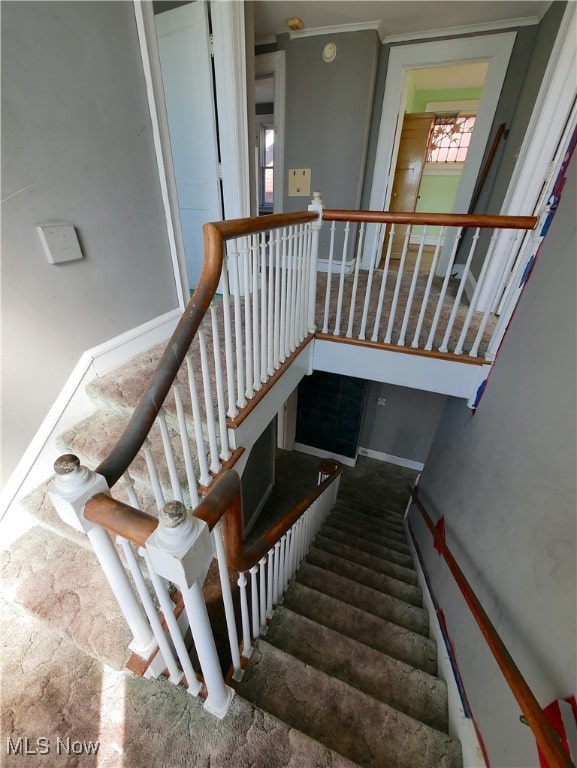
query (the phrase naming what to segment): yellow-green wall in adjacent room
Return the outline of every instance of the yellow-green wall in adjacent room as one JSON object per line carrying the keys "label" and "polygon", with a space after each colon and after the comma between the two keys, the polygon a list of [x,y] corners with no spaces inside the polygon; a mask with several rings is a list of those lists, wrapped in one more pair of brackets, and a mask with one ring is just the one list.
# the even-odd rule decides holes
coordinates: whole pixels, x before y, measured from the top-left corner
{"label": "yellow-green wall in adjacent room", "polygon": [[481,87],[471,88],[423,90],[414,90],[414,87],[408,89],[405,111],[411,113],[418,113],[426,111],[426,105],[430,102],[443,102],[452,101],[475,100],[480,99],[483,90]]}

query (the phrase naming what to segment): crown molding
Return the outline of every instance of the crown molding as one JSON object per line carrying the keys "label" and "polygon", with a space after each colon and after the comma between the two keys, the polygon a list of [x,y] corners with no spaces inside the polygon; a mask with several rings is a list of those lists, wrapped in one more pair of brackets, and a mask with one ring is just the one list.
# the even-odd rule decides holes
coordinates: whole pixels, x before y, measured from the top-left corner
{"label": "crown molding", "polygon": [[289,35],[290,40],[299,38],[343,33],[370,30],[376,30],[382,43],[383,39],[384,31],[384,22],[381,20],[375,20],[373,21],[348,23],[339,25],[332,25],[323,27],[319,27],[290,32]]}
{"label": "crown molding", "polygon": [[482,23],[446,28],[399,34],[397,35],[386,35],[380,39],[383,44],[388,44],[443,37],[461,37],[467,35],[483,33],[539,24],[542,17],[534,16],[529,17],[522,17],[494,22]]}

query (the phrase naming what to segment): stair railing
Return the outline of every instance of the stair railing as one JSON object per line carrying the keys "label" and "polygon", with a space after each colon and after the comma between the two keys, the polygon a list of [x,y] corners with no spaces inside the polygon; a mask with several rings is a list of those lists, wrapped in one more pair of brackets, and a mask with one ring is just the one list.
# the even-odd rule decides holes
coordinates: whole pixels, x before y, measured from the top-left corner
{"label": "stair railing", "polygon": [[435,546],[445,560],[468,606],[522,711],[527,723],[533,732],[538,745],[550,766],[557,768],[576,768],[563,747],[559,735],[551,726],[538,702],[507,649],[501,638],[452,554],[443,537],[420,500],[417,487],[409,488],[412,502],[418,509],[434,539]]}
{"label": "stair railing", "polygon": [[[230,508],[224,519],[224,536],[228,565],[238,573],[238,584],[240,588],[242,629],[242,657],[247,658],[251,657],[254,641],[266,632],[268,619],[272,618],[274,608],[282,601],[282,597],[318,532],[336,501],[342,467],[337,461],[323,461],[320,468],[318,486],[312,490],[282,518],[264,532],[259,538],[248,547],[243,541],[242,511],[239,505]],[[250,574],[250,610],[247,591],[248,579]]]}
{"label": "stair railing", "polygon": [[[468,361],[494,360],[496,343],[494,306],[497,302],[498,284],[482,307],[479,302],[491,271],[496,238],[508,231],[512,250],[517,241],[537,225],[536,217],[328,210],[323,210],[323,221],[331,222],[323,302],[319,301],[317,315],[318,337],[328,339],[346,339],[353,343],[374,344],[383,347],[433,356],[459,356]],[[539,235],[530,232],[529,240],[534,252],[539,241]]]}

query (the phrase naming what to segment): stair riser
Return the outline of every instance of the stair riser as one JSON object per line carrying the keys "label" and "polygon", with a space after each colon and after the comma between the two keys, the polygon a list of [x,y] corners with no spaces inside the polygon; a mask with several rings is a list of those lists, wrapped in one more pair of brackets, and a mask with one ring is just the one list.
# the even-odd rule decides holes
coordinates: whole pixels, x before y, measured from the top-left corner
{"label": "stair riser", "polygon": [[[434,728],[447,733],[448,723],[446,684],[440,680],[306,618],[281,606],[275,614],[266,636],[267,642],[327,674],[353,686],[357,689]],[[330,653],[325,652],[330,647]]]}
{"label": "stair riser", "polygon": [[291,610],[371,647],[432,675],[436,675],[436,649],[433,641],[359,609],[341,602],[331,597],[295,582],[289,588],[282,604]]}
{"label": "stair riser", "polygon": [[375,532],[366,530],[362,525],[356,525],[352,520],[345,520],[332,514],[326,522],[331,526],[351,535],[369,542],[397,552],[410,558],[410,551],[406,543],[400,541],[389,537],[385,534]]}
{"label": "stair riser", "polygon": [[390,595],[420,608],[422,607],[422,591],[417,587],[387,576],[338,556],[313,546],[309,551],[306,558],[307,562],[383,593]]}
{"label": "stair riser", "polygon": [[367,541],[363,539],[335,528],[330,525],[330,520],[327,521],[321,530],[322,535],[347,544],[368,553],[384,559],[397,565],[410,569],[413,567],[413,562],[411,557]]}
{"label": "stair riser", "polygon": [[349,545],[340,540],[334,539],[319,533],[315,539],[315,546],[329,553],[348,558],[351,561],[372,569],[377,572],[405,582],[414,586],[418,586],[418,578],[415,571],[387,561]]}
{"label": "stair riser", "polygon": [[350,514],[369,519],[369,521],[373,521],[377,524],[379,523],[388,525],[391,529],[395,529],[402,533],[404,532],[402,515],[398,515],[382,510],[375,510],[371,513],[359,506],[346,504],[338,500],[335,508],[346,514]]}
{"label": "stair riser", "polygon": [[355,582],[304,561],[296,575],[297,582],[316,590],[357,608],[391,622],[411,631],[428,637],[428,616],[425,611],[396,598]]}
{"label": "stair riser", "polygon": [[335,506],[331,514],[344,521],[352,522],[358,527],[373,533],[395,539],[406,545],[406,531],[403,523],[389,523],[365,516],[346,509]]}

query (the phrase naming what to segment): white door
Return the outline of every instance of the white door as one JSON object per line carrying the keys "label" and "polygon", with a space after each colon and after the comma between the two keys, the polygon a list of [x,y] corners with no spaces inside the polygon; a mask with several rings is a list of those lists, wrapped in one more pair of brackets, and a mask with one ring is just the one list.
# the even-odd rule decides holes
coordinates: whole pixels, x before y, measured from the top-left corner
{"label": "white door", "polygon": [[202,224],[223,219],[218,166],[218,149],[207,6],[206,1],[197,1],[157,15],[155,21],[170,139],[189,283],[191,290],[196,286],[200,276],[203,259]]}

